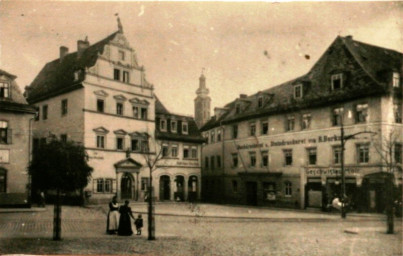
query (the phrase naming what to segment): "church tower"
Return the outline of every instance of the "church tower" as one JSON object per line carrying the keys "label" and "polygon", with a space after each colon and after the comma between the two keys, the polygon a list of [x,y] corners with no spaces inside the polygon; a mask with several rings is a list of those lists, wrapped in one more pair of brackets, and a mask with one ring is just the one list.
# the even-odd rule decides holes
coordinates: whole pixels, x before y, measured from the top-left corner
{"label": "church tower", "polygon": [[211,99],[208,95],[209,91],[206,87],[206,79],[203,73],[203,71],[199,79],[199,87],[196,92],[197,96],[194,101],[195,109],[195,121],[199,129],[200,128],[210,119],[210,105]]}

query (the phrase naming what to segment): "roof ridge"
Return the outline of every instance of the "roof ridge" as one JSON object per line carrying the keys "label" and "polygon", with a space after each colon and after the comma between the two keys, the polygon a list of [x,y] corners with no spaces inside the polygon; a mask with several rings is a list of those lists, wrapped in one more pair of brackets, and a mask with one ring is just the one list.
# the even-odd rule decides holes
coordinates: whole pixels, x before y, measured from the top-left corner
{"label": "roof ridge", "polygon": [[[361,44],[367,46],[379,49],[380,50],[384,50],[393,52],[397,53],[401,55],[403,55],[403,53],[393,49],[388,48],[375,45],[371,44],[356,40],[352,39],[353,42]],[[345,38],[347,37],[342,37]]]}

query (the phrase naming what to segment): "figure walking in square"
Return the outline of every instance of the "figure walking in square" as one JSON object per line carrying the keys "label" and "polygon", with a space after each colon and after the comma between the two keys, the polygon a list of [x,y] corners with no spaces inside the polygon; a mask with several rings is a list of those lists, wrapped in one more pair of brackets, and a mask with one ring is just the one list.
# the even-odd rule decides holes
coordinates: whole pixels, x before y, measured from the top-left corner
{"label": "figure walking in square", "polygon": [[137,235],[141,235],[141,230],[143,226],[143,221],[142,216],[143,215],[139,214],[137,219],[136,219],[134,223],[136,227],[137,233]]}
{"label": "figure walking in square", "polygon": [[118,230],[119,220],[119,205],[117,201],[117,197],[115,195],[112,200],[109,204],[109,210],[107,220],[107,233],[110,234],[116,234]]}
{"label": "figure walking in square", "polygon": [[133,233],[132,228],[131,224],[132,226],[131,217],[133,220],[135,219],[132,213],[132,211],[130,207],[129,206],[129,202],[130,201],[126,200],[124,205],[119,208],[120,218],[119,220],[118,235],[125,236],[131,236]]}

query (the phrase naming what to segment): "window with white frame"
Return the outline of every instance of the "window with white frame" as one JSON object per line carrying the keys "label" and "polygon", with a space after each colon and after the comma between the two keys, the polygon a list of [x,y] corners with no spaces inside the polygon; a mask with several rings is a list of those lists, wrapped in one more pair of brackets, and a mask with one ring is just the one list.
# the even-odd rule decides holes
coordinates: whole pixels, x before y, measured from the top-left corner
{"label": "window with white frame", "polygon": [[96,144],[97,148],[105,148],[105,135],[96,135]]}
{"label": "window with white frame", "polygon": [[344,112],[344,108],[340,107],[338,108],[334,108],[332,111],[332,124],[333,126],[337,126],[341,125],[342,120],[342,116]]}
{"label": "window with white frame", "polygon": [[149,178],[147,177],[142,177],[141,180],[141,190],[143,191],[147,191],[148,189],[147,190],[149,183]]}
{"label": "window with white frame", "polygon": [[400,87],[400,74],[397,72],[393,72],[392,83],[393,87]]}
{"label": "window with white frame", "polygon": [[333,164],[341,164],[341,157],[342,151],[341,153],[342,149],[341,146],[333,146]]}
{"label": "window with white frame", "polygon": [[295,126],[295,117],[293,116],[288,116],[286,120],[286,131],[293,131]]}
{"label": "window with white frame", "polygon": [[294,99],[301,99],[303,96],[303,90],[302,90],[303,88],[301,84],[297,84],[299,85],[295,85],[294,88]]}
{"label": "window with white frame", "polygon": [[119,102],[117,103],[116,104],[116,114],[119,115],[123,115],[124,111],[123,103]]}
{"label": "window with white frame", "polygon": [[250,164],[251,167],[255,167],[256,165],[256,152],[249,152]]}
{"label": "window with white frame", "polygon": [[285,196],[289,197],[292,196],[292,183],[288,181],[287,180],[284,184],[284,192]]}
{"label": "window with white frame", "polygon": [[148,118],[148,111],[146,107],[142,107],[141,110],[141,119],[143,120],[147,120]]}
{"label": "window with white frame", "polygon": [[283,149],[284,157],[284,162],[286,166],[291,166],[293,161],[292,153],[292,149],[285,149],[284,151]]}
{"label": "window with white frame", "polygon": [[104,178],[97,178],[99,179],[94,179],[94,185],[95,193],[114,193],[114,179]]}
{"label": "window with white frame", "polygon": [[116,140],[116,149],[119,150],[123,150],[124,148],[124,137],[117,137]]}
{"label": "window with white frame", "polygon": [[315,148],[308,148],[307,150],[308,160],[308,164],[311,165],[316,165],[317,161],[317,149]]}
{"label": "window with white frame", "polygon": [[166,143],[162,144],[162,157],[167,157],[168,155],[168,144],[164,144]]}
{"label": "window with white frame", "polygon": [[250,136],[256,136],[256,123],[250,123]]}
{"label": "window with white frame", "polygon": [[0,98],[10,98],[10,84],[8,82],[4,81],[0,81]]}
{"label": "window with white frame", "polygon": [[166,121],[165,119],[160,119],[160,130],[162,131],[166,131],[167,130]]}
{"label": "window with white frame", "polygon": [[335,74],[331,75],[331,89],[334,90],[338,90],[343,88],[343,74],[341,73],[337,73],[339,74]]}
{"label": "window with white frame", "polygon": [[198,151],[196,146],[192,146],[191,149],[191,158],[195,159],[199,157],[197,155]]}
{"label": "window with white frame", "polygon": [[311,125],[311,114],[304,114],[302,115],[302,119],[301,128],[304,129],[309,129]]}
{"label": "window with white frame", "polygon": [[176,158],[177,156],[178,158],[178,145],[174,144],[172,145],[171,146],[171,156]]}
{"label": "window with white frame", "polygon": [[114,80],[119,81],[120,81],[120,70],[118,69],[114,69]]}
{"label": "window with white frame", "polygon": [[367,144],[358,144],[357,147],[358,163],[368,163],[369,161],[369,145]]}
{"label": "window with white frame", "polygon": [[188,134],[188,123],[186,121],[182,121],[182,133],[184,134]]}
{"label": "window with white frame", "polygon": [[222,138],[221,137],[221,129],[218,129],[217,132],[217,142],[220,142]]}
{"label": "window with white frame", "polygon": [[368,104],[359,104],[357,105],[356,106],[356,123],[363,123],[367,122],[368,114]]}
{"label": "window with white frame", "polygon": [[132,109],[133,117],[135,118],[139,118],[139,107],[137,106],[133,106]]}
{"label": "window with white frame", "polygon": [[172,120],[171,123],[171,132],[176,133],[177,131],[177,122],[174,120]]}

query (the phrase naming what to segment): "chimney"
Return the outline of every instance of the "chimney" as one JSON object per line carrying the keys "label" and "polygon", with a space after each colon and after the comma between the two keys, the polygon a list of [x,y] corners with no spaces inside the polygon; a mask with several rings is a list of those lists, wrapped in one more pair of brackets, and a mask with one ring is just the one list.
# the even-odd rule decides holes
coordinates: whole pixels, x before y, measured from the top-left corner
{"label": "chimney", "polygon": [[245,94],[240,94],[240,98],[242,99],[246,99],[247,97],[247,95]]}
{"label": "chimney", "polygon": [[60,62],[62,62],[62,61],[66,55],[67,55],[69,50],[68,49],[66,46],[60,46]]}
{"label": "chimney", "polygon": [[83,52],[89,47],[89,43],[87,38],[86,36],[85,40],[78,40],[77,43],[77,51],[78,57],[81,57]]}
{"label": "chimney", "polygon": [[347,35],[346,38],[348,40],[352,40],[353,38],[353,36],[349,35]]}

